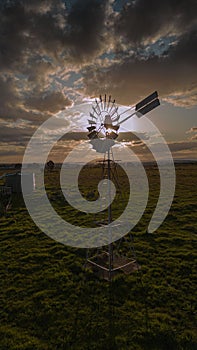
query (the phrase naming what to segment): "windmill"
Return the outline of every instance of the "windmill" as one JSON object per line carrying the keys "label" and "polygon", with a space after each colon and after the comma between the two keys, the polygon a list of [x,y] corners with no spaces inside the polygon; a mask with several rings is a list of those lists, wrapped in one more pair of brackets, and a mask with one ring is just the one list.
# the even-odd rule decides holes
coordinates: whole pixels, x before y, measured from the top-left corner
{"label": "windmill", "polygon": [[[119,113],[119,108],[116,104],[116,100],[112,100],[111,95],[107,98],[106,93],[103,98],[100,94],[99,100],[95,98],[95,102],[92,107],[88,121],[89,125],[87,128],[89,133],[88,134],[92,148],[97,152],[104,153],[103,164],[103,173],[108,180],[112,179],[112,177],[118,182],[117,176],[113,167],[114,162],[113,155],[113,147],[118,136],[118,132],[121,124],[134,116],[140,118],[160,105],[157,90],[126,111]],[[121,271],[127,274],[139,269],[136,259],[129,259],[123,256],[117,256],[114,251],[114,247],[110,240],[111,233],[109,229],[109,239],[108,250],[97,254],[92,257],[87,256],[87,265],[90,267],[105,279],[111,281],[116,272]],[[110,203],[108,209],[108,217],[107,221],[108,225],[112,222],[112,208]],[[107,194],[109,200],[111,194],[110,181],[109,181]],[[122,115],[130,110],[132,111],[125,117]]]}

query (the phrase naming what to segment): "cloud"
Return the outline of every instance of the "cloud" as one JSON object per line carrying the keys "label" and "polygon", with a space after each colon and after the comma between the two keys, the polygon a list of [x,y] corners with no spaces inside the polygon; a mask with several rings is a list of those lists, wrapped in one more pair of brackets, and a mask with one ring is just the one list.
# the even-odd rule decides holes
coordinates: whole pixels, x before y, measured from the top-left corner
{"label": "cloud", "polygon": [[85,63],[97,55],[105,44],[105,35],[106,5],[107,1],[90,0],[76,1],[69,12],[67,10],[63,1],[59,0],[54,1],[48,0],[40,2],[36,1],[32,2],[24,0],[22,1],[14,1],[9,3],[5,6],[1,7],[1,21],[0,26],[1,34],[0,68],[9,69],[14,68],[20,71],[23,67],[22,63],[28,64],[29,59],[38,55],[46,55],[57,61],[61,61],[71,65],[78,63]]}
{"label": "cloud", "polygon": [[[1,18],[0,27],[0,83],[1,95],[0,118],[19,119],[24,118],[32,121],[36,123],[47,119],[51,113],[55,113],[71,105],[71,100],[60,85],[56,79],[60,71],[66,71],[79,69],[79,65],[86,64],[99,55],[106,43],[105,36],[106,5],[107,1],[102,2],[95,0],[76,1],[68,10],[64,2],[60,0],[50,0],[36,1],[24,0],[16,1],[3,1],[0,5],[0,14]],[[75,97],[74,93],[67,91],[71,97]]]}
{"label": "cloud", "polygon": [[197,127],[191,127],[193,128],[189,128],[191,129],[187,131],[186,134],[192,134],[192,136],[190,138],[191,141],[193,141],[197,140]]}
{"label": "cloud", "polygon": [[165,101],[178,107],[191,108],[197,105],[197,89],[196,87],[192,87],[194,88],[191,88],[187,91],[184,90],[182,91],[173,92],[172,94],[162,99]]}
{"label": "cloud", "polygon": [[14,128],[1,127],[0,135],[1,141],[1,142],[8,143],[9,141],[11,142],[15,142],[20,143],[28,140],[28,137],[31,135],[32,131],[32,130],[27,128],[24,130],[20,130],[20,131],[13,127]]}
{"label": "cloud", "polygon": [[[81,72],[85,78],[79,82],[85,84],[85,89],[80,88],[85,94],[94,95],[102,89],[109,90],[116,96],[120,96],[120,101],[128,103],[133,102],[153,89],[157,88],[162,96],[169,102],[178,105],[186,106],[196,105],[196,87],[191,86],[192,79],[196,79],[194,71],[197,54],[197,44],[196,33],[193,29],[196,23],[196,4],[195,0],[184,1],[167,0],[164,4],[153,0],[149,1],[141,0],[129,2],[120,12],[113,12],[113,1],[85,0],[83,2],[79,0],[71,2],[69,7],[61,0],[48,0],[38,1],[23,0],[10,2],[1,7],[1,20],[0,27],[1,33],[0,70],[12,74],[23,74],[25,89],[25,105],[29,106],[38,101],[41,88],[49,89],[48,95],[58,73],[59,65],[65,65],[65,71],[77,67],[88,67]],[[161,38],[161,35],[171,35],[177,33],[177,45],[169,47],[164,57],[148,56],[144,59],[136,53],[131,55],[137,43],[142,44],[146,40],[153,42],[156,36]],[[114,56],[100,58],[102,54],[107,53],[110,49]],[[122,92],[123,88],[125,92],[124,97]]]}
{"label": "cloud", "polygon": [[107,1],[89,0],[78,0],[73,6],[67,17],[67,32],[64,38],[64,42],[69,45],[69,54],[71,59],[79,63],[83,63],[86,59],[86,63],[91,59],[99,54],[106,46],[106,23],[105,25],[106,17],[106,7]]}
{"label": "cloud", "polygon": [[31,90],[30,85],[22,80],[24,79],[19,79],[15,76],[7,75],[0,75],[1,105],[0,103],[0,119],[3,119],[9,123],[11,121],[22,120],[31,121],[33,125],[38,125],[43,122],[47,119],[53,114],[57,113],[62,110],[72,105],[72,101],[67,97],[63,91],[46,89],[47,90],[40,90],[41,84],[31,84],[32,88]]}
{"label": "cloud", "polygon": [[187,32],[197,23],[196,15],[197,9],[197,4],[195,0],[182,0],[178,1],[174,0],[161,1],[155,0],[138,0],[136,1],[130,1],[122,10],[116,18],[115,29],[116,35],[120,35],[126,43],[139,44],[146,42],[152,42],[162,36],[168,35],[170,33],[180,35],[180,33]]}
{"label": "cloud", "polygon": [[132,145],[136,144],[137,145],[139,143],[143,143],[143,140],[147,140],[148,139],[148,135],[145,133],[139,133],[139,132],[135,135],[134,133],[130,132],[121,132],[118,134],[118,138],[117,141],[120,142],[132,142]]}
{"label": "cloud", "polygon": [[197,148],[197,143],[195,142],[185,141],[183,142],[173,142],[169,144],[169,149],[170,147],[171,152],[177,152],[189,150],[195,150],[196,152]]}
{"label": "cloud", "polygon": [[[92,65],[92,69],[84,70],[84,78],[85,92],[92,96],[97,95],[102,91],[112,94],[120,103],[131,104],[137,102],[138,98],[142,97],[157,89],[164,100],[177,106],[186,107],[197,106],[197,72],[196,68],[197,54],[197,32],[196,28],[197,18],[197,3],[193,0],[189,1],[189,7],[187,1],[183,0],[179,2],[170,0],[162,3],[154,0],[149,1],[139,0],[134,2],[130,2],[114,19],[114,32],[117,37],[117,56],[119,60],[107,66],[100,66]],[[150,44],[159,38],[160,40],[155,44],[154,51],[147,51],[147,47],[143,46],[146,42]],[[168,38],[173,35],[173,46]],[[165,52],[160,49],[162,42],[164,44]]]}
{"label": "cloud", "polygon": [[132,141],[131,146],[134,147],[140,147],[144,146],[144,143],[142,141],[138,140],[139,141]]}
{"label": "cloud", "polygon": [[[1,43],[0,66],[7,69],[12,68],[18,69],[20,71],[23,63],[27,63],[28,59],[37,53],[42,54],[49,54],[54,58],[59,50],[58,50],[61,45],[61,40],[62,33],[57,16],[57,11],[54,12],[54,7],[51,7],[51,1],[43,1],[41,6],[37,1],[34,5],[30,5],[30,1],[23,1],[14,1],[9,3],[1,9],[1,22],[0,27],[2,35],[1,36]],[[55,1],[54,4],[58,10],[58,4],[64,4],[60,1]],[[37,10],[45,7],[46,11]]]}
{"label": "cloud", "polygon": [[193,160],[193,159],[197,160],[197,142],[193,141],[188,141],[184,142],[170,143],[169,146],[172,153],[174,159],[178,159]]}
{"label": "cloud", "polygon": [[[73,0],[69,1],[57,0],[10,0],[0,2],[0,87],[1,93],[0,116],[5,122],[2,136],[6,143],[9,138],[19,143],[20,134],[22,142],[26,142],[35,128],[52,115],[68,107],[75,101],[81,102],[84,97],[94,96],[103,93],[111,94],[120,104],[132,104],[156,89],[164,100],[177,106],[188,107],[197,106],[197,72],[196,68],[197,56],[197,5],[196,0],[168,0],[164,2],[140,0],[132,1],[126,1],[127,5],[121,7],[118,1],[108,0]],[[64,115],[70,121],[69,113]],[[25,120],[27,124],[22,124],[21,120]],[[193,140],[197,137],[192,135]]]}
{"label": "cloud", "polygon": [[[168,144],[169,147],[171,152],[174,159],[181,159],[185,160],[196,159],[197,161],[197,142],[193,141],[183,141],[179,142],[172,142]],[[138,144],[134,143],[128,145],[128,147],[132,147],[132,150],[139,156],[141,160],[146,161],[152,161],[154,160],[154,156],[145,145],[144,143],[140,143],[140,140]],[[161,146],[161,151],[160,155],[161,159],[165,159],[165,152],[163,152],[163,148]],[[158,145],[160,144],[156,144],[155,146],[158,151]]]}
{"label": "cloud", "polygon": [[37,92],[34,96],[30,96],[29,98],[25,100],[25,107],[26,107],[31,110],[37,110],[42,112],[46,112],[54,114],[60,111],[61,110],[65,109],[66,106],[71,106],[71,101],[61,92],[56,91],[52,92],[41,93]]}
{"label": "cloud", "polygon": [[186,132],[187,133],[197,132],[197,127],[191,127],[193,128],[189,128],[191,129]]}
{"label": "cloud", "polygon": [[177,105],[183,105],[182,97],[185,96],[185,101],[184,106],[190,106],[189,102],[192,98],[192,106],[197,104],[196,92],[197,88],[196,82],[197,78],[196,62],[197,60],[197,31],[193,31],[182,36],[176,46],[171,47],[165,56],[152,56],[144,58],[134,55],[130,57],[126,57],[106,68],[92,66],[92,69],[84,70],[84,78],[85,92],[91,96],[98,95],[102,90],[113,95],[113,97],[118,98],[118,102],[124,104],[131,104],[136,102],[141,97],[143,97],[156,89],[159,91],[160,96],[164,98],[168,101]]}
{"label": "cloud", "polygon": [[7,77],[1,76],[0,79],[1,102],[0,105],[0,116],[8,114],[12,109],[12,108],[16,107],[19,102],[19,94],[15,81],[12,77]]}

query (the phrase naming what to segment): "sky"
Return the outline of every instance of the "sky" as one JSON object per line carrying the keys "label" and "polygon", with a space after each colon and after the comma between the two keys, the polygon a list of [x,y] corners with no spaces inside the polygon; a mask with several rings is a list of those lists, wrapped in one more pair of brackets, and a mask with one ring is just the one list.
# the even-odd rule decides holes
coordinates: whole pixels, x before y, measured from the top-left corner
{"label": "sky", "polygon": [[[121,0],[1,0],[0,5],[0,152],[0,163],[22,162],[26,146],[36,130],[51,117],[57,118],[62,135],[67,134],[59,143],[52,155],[58,159],[58,154],[66,154],[81,140],[72,135],[72,131],[85,132],[86,123],[93,99],[101,94],[111,95],[120,106],[132,106],[152,92],[158,90],[161,106],[148,114],[148,118],[154,123],[168,143],[173,155],[174,159],[197,159],[197,0],[133,0],[129,1]],[[145,161],[147,155],[142,142],[130,138],[130,146],[135,148],[136,153],[144,154]],[[136,123],[130,119],[125,125],[125,131],[133,131]],[[44,130],[45,135],[58,132],[55,120],[50,131]],[[146,129],[142,133],[146,138]]]}

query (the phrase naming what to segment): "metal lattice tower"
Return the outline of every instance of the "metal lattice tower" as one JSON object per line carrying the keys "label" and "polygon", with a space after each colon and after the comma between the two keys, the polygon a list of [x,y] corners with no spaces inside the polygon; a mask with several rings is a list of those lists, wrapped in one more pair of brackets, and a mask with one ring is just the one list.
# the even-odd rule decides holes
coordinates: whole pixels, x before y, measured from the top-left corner
{"label": "metal lattice tower", "polygon": [[[113,171],[112,167],[113,155],[112,148],[115,143],[115,140],[118,136],[118,131],[121,124],[135,115],[139,118],[141,117],[155,108],[160,104],[157,91],[154,92],[131,108],[131,114],[128,116],[122,119],[122,115],[126,112],[119,113],[119,109],[115,102],[117,101],[111,99],[110,95],[108,99],[105,94],[103,99],[101,95],[99,100],[95,99],[95,102],[92,107],[92,111],[90,113],[90,119],[88,119],[89,126],[87,128],[89,132],[88,136],[93,148],[98,152],[104,154],[103,163],[103,176],[104,178],[107,172],[108,186],[108,195],[109,203],[111,203],[111,189],[110,182],[113,178],[118,186],[118,178]],[[94,255],[92,258],[87,257],[87,263],[94,271],[99,273],[103,278],[111,282],[113,277],[116,272],[121,271],[128,274],[139,269],[139,266],[136,259],[129,259],[123,256],[117,256],[114,250],[114,246],[111,239],[111,229],[109,225],[113,221],[111,204],[108,205],[108,218],[107,223],[109,227],[109,238],[108,251],[104,250],[102,253]],[[105,168],[107,163],[107,169]]]}

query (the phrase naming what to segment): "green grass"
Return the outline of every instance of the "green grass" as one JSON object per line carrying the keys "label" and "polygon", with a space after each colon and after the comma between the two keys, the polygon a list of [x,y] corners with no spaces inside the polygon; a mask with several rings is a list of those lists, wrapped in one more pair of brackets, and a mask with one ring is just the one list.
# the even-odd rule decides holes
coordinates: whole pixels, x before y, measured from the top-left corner
{"label": "green grass", "polygon": [[[0,350],[57,350],[61,349],[102,350],[108,349],[129,350],[193,350],[197,348],[196,305],[196,270],[197,198],[197,165],[176,165],[177,183],[175,198],[169,215],[155,234],[147,234],[146,229],[156,204],[159,191],[159,177],[157,169],[150,167],[146,169],[150,183],[150,195],[148,205],[144,216],[133,230],[134,246],[138,261],[141,267],[140,272],[129,275],[120,274],[115,277],[110,287],[107,282],[98,278],[90,270],[86,271],[84,267],[86,251],[64,246],[52,240],[39,230],[32,221],[25,208],[22,199],[14,198],[12,209],[0,218],[0,286],[1,290],[0,305]],[[95,226],[95,216],[84,214],[76,217],[76,212],[64,200],[58,185],[58,172],[46,173],[46,187],[55,209],[66,219],[84,226]],[[97,198],[96,184],[100,175],[99,169],[91,169],[91,176],[95,181],[90,188],[86,170],[81,175],[81,189],[84,196],[92,200]],[[120,172],[120,177],[125,197],[118,193],[113,205],[113,211],[117,217],[127,201],[127,181]],[[123,242],[121,248],[123,252],[130,254],[131,243],[128,239]],[[120,200],[122,208],[117,207]]]}

